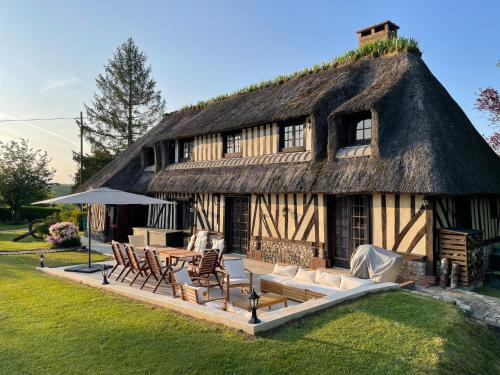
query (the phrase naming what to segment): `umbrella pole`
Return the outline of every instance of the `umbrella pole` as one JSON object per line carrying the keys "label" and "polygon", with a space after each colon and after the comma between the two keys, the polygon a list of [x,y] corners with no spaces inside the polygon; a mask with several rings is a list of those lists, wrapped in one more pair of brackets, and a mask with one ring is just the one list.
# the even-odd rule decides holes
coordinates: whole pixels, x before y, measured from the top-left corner
{"label": "umbrella pole", "polygon": [[88,242],[88,266],[90,269],[91,265],[91,226],[92,210],[92,206],[90,203],[88,206],[88,237],[89,235]]}

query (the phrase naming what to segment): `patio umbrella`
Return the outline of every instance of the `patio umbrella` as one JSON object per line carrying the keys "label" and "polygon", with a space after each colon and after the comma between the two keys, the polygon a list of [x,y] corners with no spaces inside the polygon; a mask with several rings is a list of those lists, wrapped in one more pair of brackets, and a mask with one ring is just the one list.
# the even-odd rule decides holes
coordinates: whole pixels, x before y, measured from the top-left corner
{"label": "patio umbrella", "polygon": [[89,239],[88,250],[88,265],[67,268],[66,271],[90,273],[102,270],[102,266],[95,266],[91,265],[91,230],[92,204],[132,205],[134,204],[139,205],[160,204],[171,203],[167,201],[150,197],[102,187],[103,188],[91,189],[83,192],[40,201],[31,204],[88,204],[88,235]]}

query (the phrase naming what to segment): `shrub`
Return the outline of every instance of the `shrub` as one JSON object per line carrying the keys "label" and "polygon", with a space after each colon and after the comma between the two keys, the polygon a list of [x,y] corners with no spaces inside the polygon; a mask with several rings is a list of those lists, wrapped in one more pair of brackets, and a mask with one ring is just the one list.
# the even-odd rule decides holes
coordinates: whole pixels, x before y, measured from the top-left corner
{"label": "shrub", "polygon": [[47,240],[50,244],[50,248],[63,248],[76,246],[80,246],[81,243],[77,226],[70,222],[59,222],[54,224],[49,227],[49,235],[47,236]]}
{"label": "shrub", "polygon": [[58,222],[57,218],[56,217],[57,213],[47,217],[40,222],[33,225],[33,229],[34,229],[36,234],[40,237],[45,237],[49,235],[49,229],[51,225]]}
{"label": "shrub", "polygon": [[44,219],[49,216],[59,211],[59,209],[54,207],[27,206],[23,206],[21,209],[21,216],[23,220],[31,221],[37,219]]}
{"label": "shrub", "polygon": [[81,218],[85,218],[87,214],[86,211],[81,212],[80,209],[73,205],[58,205],[59,212],[57,216],[58,221],[65,222],[70,222],[78,226],[80,225]]}
{"label": "shrub", "polygon": [[10,209],[5,207],[0,207],[0,222],[10,222],[12,219],[12,213]]}
{"label": "shrub", "polygon": [[[23,206],[21,209],[21,217],[23,222],[29,222],[36,219],[44,219],[49,216],[57,212],[60,209],[53,207],[27,206]],[[11,223],[13,220],[13,213],[11,209],[7,207],[0,207],[0,222],[7,223]]]}

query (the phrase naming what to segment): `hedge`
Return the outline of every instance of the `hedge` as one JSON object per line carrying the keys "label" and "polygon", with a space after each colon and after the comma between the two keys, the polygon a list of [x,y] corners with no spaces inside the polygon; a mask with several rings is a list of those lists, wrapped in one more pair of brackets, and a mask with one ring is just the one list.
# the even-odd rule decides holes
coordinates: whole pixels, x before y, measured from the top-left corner
{"label": "hedge", "polygon": [[[59,209],[54,207],[25,206],[21,207],[21,219],[24,221],[31,221],[37,219],[43,219],[52,214],[59,211]],[[13,219],[13,214],[9,208],[4,207],[0,207],[0,222],[11,222]]]}

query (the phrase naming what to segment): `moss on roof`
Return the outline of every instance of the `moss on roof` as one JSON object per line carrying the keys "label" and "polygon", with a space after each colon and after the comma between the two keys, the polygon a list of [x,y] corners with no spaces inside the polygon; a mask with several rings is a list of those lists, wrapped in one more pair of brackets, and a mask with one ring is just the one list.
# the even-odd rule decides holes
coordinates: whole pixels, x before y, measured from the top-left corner
{"label": "moss on roof", "polygon": [[329,61],[318,64],[312,66],[290,74],[280,75],[272,79],[259,82],[248,86],[227,94],[223,94],[182,107],[179,111],[202,108],[206,106],[240,94],[248,93],[265,88],[282,84],[290,80],[326,70],[357,61],[362,58],[374,58],[394,53],[407,52],[421,56],[422,53],[419,48],[418,42],[414,38],[399,37],[383,40],[379,40],[365,44],[355,49],[347,51],[344,54]]}

